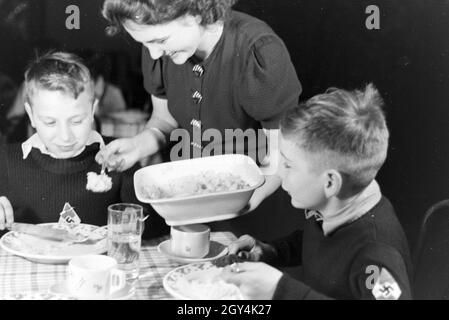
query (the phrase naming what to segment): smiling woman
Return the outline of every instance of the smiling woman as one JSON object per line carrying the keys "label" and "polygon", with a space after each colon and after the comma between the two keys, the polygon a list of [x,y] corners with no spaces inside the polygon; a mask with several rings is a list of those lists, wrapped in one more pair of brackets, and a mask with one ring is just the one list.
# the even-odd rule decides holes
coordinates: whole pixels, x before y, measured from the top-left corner
{"label": "smiling woman", "polygon": [[[167,146],[168,137],[173,137],[174,129],[181,128],[188,132],[189,139],[183,139],[180,154],[176,154],[176,160],[194,157],[207,147],[220,144],[225,153],[264,154],[258,163],[268,164],[270,159],[267,153],[267,138],[277,131],[280,115],[297,104],[302,89],[285,44],[264,21],[230,9],[236,0],[137,0],[104,0],[103,15],[110,23],[108,33],[113,35],[123,30],[142,45],[142,70],[145,88],[151,95],[153,107],[152,115],[144,131],[132,138],[116,140],[106,146],[96,157],[98,163],[106,163],[110,169],[124,170],[142,158],[155,154]],[[262,201],[279,187],[280,181],[276,176],[269,176],[264,185],[255,192],[249,203],[249,211],[255,209]],[[268,134],[253,140],[236,141],[225,134],[226,129],[243,130],[258,130],[264,128]],[[216,129],[224,139],[202,139],[208,129]],[[275,155],[277,150],[272,150],[271,154]],[[211,155],[219,155],[217,150]]]}
{"label": "smiling woman", "polygon": [[124,27],[134,40],[143,44],[148,50],[152,59],[156,60],[163,56],[168,56],[174,63],[179,65],[183,64],[192,56],[196,53],[204,60],[210,55],[212,47],[203,45],[204,36],[209,38],[212,43],[217,43],[223,31],[223,24],[219,23],[206,29],[200,26],[201,17],[185,16],[161,25],[150,26],[146,25],[141,25],[129,20],[125,22]]}
{"label": "smiling woman", "polygon": [[[105,5],[104,13],[107,18],[114,21],[115,25],[109,28],[109,33],[112,34],[123,27],[133,39],[143,44],[149,51],[151,56],[154,60],[158,59],[162,56],[168,56],[176,64],[184,64],[193,54],[198,53],[204,59],[208,57],[214,45],[204,46],[205,41],[204,37],[208,37],[211,44],[216,44],[221,36],[223,29],[223,25],[221,19],[226,14],[225,5],[231,6],[234,0],[222,1],[221,7],[210,6],[202,9],[202,1],[198,1],[193,4],[186,1],[174,1],[163,6],[155,2],[141,2],[142,6],[134,13],[123,14],[124,17],[117,16],[107,17],[110,12]],[[196,14],[183,15],[189,11]],[[154,4],[154,11],[151,10],[151,4]],[[123,25],[117,22],[117,20],[122,21]]]}

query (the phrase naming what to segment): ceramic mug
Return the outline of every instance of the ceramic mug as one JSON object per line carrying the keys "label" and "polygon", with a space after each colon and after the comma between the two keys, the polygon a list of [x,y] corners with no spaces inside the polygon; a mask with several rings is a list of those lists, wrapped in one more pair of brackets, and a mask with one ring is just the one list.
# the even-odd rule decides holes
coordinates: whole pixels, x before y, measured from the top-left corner
{"label": "ceramic mug", "polygon": [[117,268],[117,263],[115,259],[104,255],[85,255],[70,259],[68,266],[68,288],[71,294],[78,298],[91,299],[106,299],[113,294],[126,286],[126,274]]}
{"label": "ceramic mug", "polygon": [[195,258],[201,258],[205,256],[209,253],[210,237],[210,229],[207,225],[201,224],[192,224],[194,225],[174,226],[171,227],[171,232],[170,247],[172,254],[182,257]]}

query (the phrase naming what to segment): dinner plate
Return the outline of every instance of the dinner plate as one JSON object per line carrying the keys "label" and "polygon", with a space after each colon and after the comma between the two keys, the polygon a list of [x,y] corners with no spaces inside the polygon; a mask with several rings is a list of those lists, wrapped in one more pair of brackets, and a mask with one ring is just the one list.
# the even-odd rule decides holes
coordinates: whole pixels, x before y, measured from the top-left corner
{"label": "dinner plate", "polygon": [[78,299],[74,297],[69,295],[64,295],[56,293],[44,292],[23,292],[25,293],[20,293],[10,294],[3,296],[0,297],[0,300],[76,300]]}
{"label": "dinner plate", "polygon": [[165,240],[158,245],[158,251],[169,257],[172,260],[183,263],[203,262],[210,261],[217,259],[227,254],[228,250],[227,246],[215,241],[210,241],[210,245],[209,252],[205,257],[201,258],[193,258],[183,257],[176,255],[171,252],[170,240]]}
{"label": "dinner plate", "polygon": [[[126,300],[130,298],[134,295],[135,291],[135,289],[130,284],[126,284],[125,287],[112,294],[112,295],[102,300]],[[62,282],[54,285],[49,288],[50,295],[51,294],[63,296],[69,296],[70,298],[71,294],[68,288],[68,284],[66,280]],[[83,298],[79,298],[77,299],[83,300]]]}
{"label": "dinner plate", "polygon": [[50,264],[62,264],[66,263],[75,256],[90,254],[101,254],[107,251],[107,232],[106,227],[100,227],[88,224],[68,225],[64,225],[57,223],[47,223],[39,225],[47,226],[58,229],[65,229],[72,233],[87,236],[94,240],[98,240],[98,242],[92,243],[79,243],[60,241],[56,241],[42,238],[14,231],[7,232],[0,240],[0,246],[6,251],[34,262]]}
{"label": "dinner plate", "polygon": [[242,300],[244,299],[238,287],[233,284],[227,283],[219,277],[222,269],[215,266],[210,262],[199,262],[181,266],[175,269],[166,274],[163,279],[163,285],[166,291],[176,299],[187,300]]}

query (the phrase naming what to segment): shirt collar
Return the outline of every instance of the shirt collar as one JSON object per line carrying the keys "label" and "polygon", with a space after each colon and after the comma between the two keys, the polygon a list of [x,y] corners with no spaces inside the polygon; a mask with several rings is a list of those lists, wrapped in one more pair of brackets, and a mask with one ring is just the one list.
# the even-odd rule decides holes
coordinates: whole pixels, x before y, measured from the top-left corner
{"label": "shirt collar", "polygon": [[373,208],[381,199],[382,195],[378,183],[374,180],[349,203],[344,207],[332,214],[323,216],[320,212],[313,210],[308,210],[305,212],[306,220],[314,216],[317,221],[322,221],[322,227],[324,235],[326,236],[342,226],[358,219]]}
{"label": "shirt collar", "polygon": [[[22,143],[22,147],[23,159],[27,158],[33,148],[40,150],[42,154],[46,154],[54,158],[58,158],[49,151],[37,133],[33,134],[28,140]],[[90,134],[86,143],[86,146],[96,143],[100,143],[100,148],[103,148],[105,145],[104,141],[101,135],[96,131],[92,130]],[[80,153],[85,149],[83,148]]]}

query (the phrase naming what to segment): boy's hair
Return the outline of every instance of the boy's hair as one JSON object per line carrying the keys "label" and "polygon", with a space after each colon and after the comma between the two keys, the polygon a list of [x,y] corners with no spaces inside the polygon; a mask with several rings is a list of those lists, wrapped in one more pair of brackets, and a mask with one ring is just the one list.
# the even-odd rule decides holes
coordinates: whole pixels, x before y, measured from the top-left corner
{"label": "boy's hair", "polygon": [[105,0],[103,5],[102,14],[108,20],[111,25],[106,30],[107,34],[112,36],[120,32],[123,28],[123,23],[128,20],[144,25],[153,25],[160,24],[172,21],[186,14],[201,16],[202,20],[201,24],[205,25],[214,23],[219,20],[224,20],[231,8],[238,0]]}
{"label": "boy's hair", "polygon": [[330,88],[323,94],[316,95],[296,108],[290,110],[285,114],[280,123],[281,133],[287,139],[295,141],[299,147],[315,158],[313,162],[323,167],[337,169],[343,176],[346,190],[358,191],[367,186],[374,178],[386,159],[388,144],[389,133],[382,109],[383,101],[377,90],[372,84],[368,84],[363,91],[357,90],[351,92],[342,89]]}
{"label": "boy's hair", "polygon": [[83,91],[91,92],[93,102],[94,98],[94,86],[92,78],[88,68],[84,64],[81,58],[73,54],[64,52],[56,52],[52,53],[48,53],[38,58],[30,65],[25,73],[25,97],[27,102],[31,105],[32,97],[36,90],[43,89],[53,91],[63,91],[64,93],[72,95],[76,100]]}

